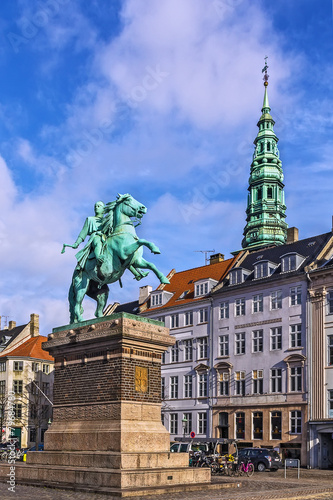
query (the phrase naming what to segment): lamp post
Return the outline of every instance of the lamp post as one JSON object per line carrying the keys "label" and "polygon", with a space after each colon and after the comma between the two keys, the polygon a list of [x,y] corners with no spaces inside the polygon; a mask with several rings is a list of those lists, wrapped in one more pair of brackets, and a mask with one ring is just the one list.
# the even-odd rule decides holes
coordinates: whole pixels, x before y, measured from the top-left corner
{"label": "lamp post", "polygon": [[188,419],[184,416],[182,420],[183,432],[183,436],[185,439],[186,424],[187,426]]}

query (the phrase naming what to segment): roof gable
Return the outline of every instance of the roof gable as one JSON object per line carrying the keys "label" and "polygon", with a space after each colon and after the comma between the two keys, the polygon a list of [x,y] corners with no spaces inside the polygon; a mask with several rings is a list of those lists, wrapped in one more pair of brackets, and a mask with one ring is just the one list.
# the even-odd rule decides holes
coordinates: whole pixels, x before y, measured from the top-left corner
{"label": "roof gable", "polygon": [[45,360],[50,361],[54,361],[54,357],[50,356],[48,352],[42,349],[42,343],[47,341],[47,337],[41,336],[37,336],[39,337],[34,337],[29,339],[20,345],[16,348],[8,352],[4,352],[0,354],[0,358],[4,358],[9,356],[12,357],[26,357]]}

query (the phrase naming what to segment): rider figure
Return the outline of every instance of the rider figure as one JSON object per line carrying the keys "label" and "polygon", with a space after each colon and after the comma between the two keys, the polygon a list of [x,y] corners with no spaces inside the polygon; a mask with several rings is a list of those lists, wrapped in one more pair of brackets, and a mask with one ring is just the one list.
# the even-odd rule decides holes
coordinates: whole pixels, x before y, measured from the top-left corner
{"label": "rider figure", "polygon": [[94,209],[95,211],[95,216],[91,216],[86,219],[83,227],[78,237],[73,246],[75,250],[85,239],[88,235],[90,237],[84,248],[77,253],[76,257],[78,261],[78,266],[83,270],[86,261],[93,249],[97,262],[98,267],[104,262],[104,257],[102,253],[105,237],[101,230],[103,225],[105,205],[101,200],[95,203]]}

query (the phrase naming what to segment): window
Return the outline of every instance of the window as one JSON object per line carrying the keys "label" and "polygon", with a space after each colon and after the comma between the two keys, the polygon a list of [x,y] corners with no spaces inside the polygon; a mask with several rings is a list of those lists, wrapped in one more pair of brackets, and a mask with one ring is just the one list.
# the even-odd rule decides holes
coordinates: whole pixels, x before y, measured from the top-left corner
{"label": "window", "polygon": [[154,294],[151,296],[152,302],[151,306],[154,307],[160,305],[162,305],[162,293],[157,293],[159,294]]}
{"label": "window", "polygon": [[195,291],[195,295],[196,297],[199,296],[204,295],[208,293],[208,282],[204,282],[206,283],[201,283],[196,285]]}
{"label": "window", "polygon": [[1,380],[0,383],[0,395],[5,395],[6,389],[6,382],[5,380]]}
{"label": "window", "polygon": [[207,323],[208,321],[208,309],[206,308],[199,310],[199,323]]}
{"label": "window", "polygon": [[30,442],[36,442],[36,429],[34,428],[30,428],[29,433],[29,438]]}
{"label": "window", "polygon": [[302,292],[302,287],[300,286],[296,286],[298,287],[294,287],[290,288],[290,306],[300,305],[301,304]]}
{"label": "window", "polygon": [[253,415],[253,439],[263,439],[263,413],[261,412],[254,412]]}
{"label": "window", "polygon": [[187,361],[191,361],[193,356],[192,353],[193,353],[193,349],[192,340],[190,339],[186,340],[184,340],[184,360]]}
{"label": "window", "polygon": [[183,420],[186,420],[186,422],[183,422],[183,433],[184,435],[189,434],[192,430],[192,413],[184,413],[183,416]]}
{"label": "window", "polygon": [[165,317],[163,316],[159,316],[161,317],[157,317],[157,321],[159,321],[163,323],[165,323]]}
{"label": "window", "polygon": [[198,338],[197,343],[198,341],[198,359],[208,358],[208,338],[206,337],[201,337],[203,338]]}
{"label": "window", "polygon": [[296,269],[296,254],[292,254],[282,258],[282,272],[287,272],[292,271]]}
{"label": "window", "polygon": [[192,398],[192,375],[185,375],[184,378],[184,397],[187,398]]}
{"label": "window", "polygon": [[162,355],[162,364],[165,364],[166,362],[166,352],[164,351]]}
{"label": "window", "polygon": [[244,316],[245,314],[245,298],[240,298],[235,300],[235,316]]}
{"label": "window", "polygon": [[6,363],[5,361],[1,361],[0,364],[0,372],[5,372],[6,370]]}
{"label": "window", "polygon": [[185,326],[193,325],[193,313],[191,310],[190,312],[186,312],[185,315]]}
{"label": "window", "polygon": [[263,312],[263,294],[253,295],[252,306],[253,313]]}
{"label": "window", "polygon": [[165,377],[161,377],[161,399],[164,400],[165,398]]}
{"label": "window", "polygon": [[228,334],[224,334],[219,337],[219,356],[229,356],[229,336]]}
{"label": "window", "polygon": [[176,342],[171,348],[171,362],[178,362],[179,360],[179,345],[177,340]]}
{"label": "window", "polygon": [[207,373],[200,373],[198,376],[198,397],[207,397],[207,379],[208,381]]}
{"label": "window", "polygon": [[240,332],[242,333],[236,333],[235,336],[235,353],[236,355],[245,354],[245,332]]}
{"label": "window", "polygon": [[273,411],[275,412],[271,412],[271,439],[279,439],[279,441],[282,437],[282,413],[279,411]]}
{"label": "window", "polygon": [[14,404],[13,406],[14,414],[14,418],[17,419],[21,418],[22,416],[22,404]]}
{"label": "window", "polygon": [[245,439],[245,413],[243,412],[240,412],[236,413],[236,439]]}
{"label": "window", "polygon": [[231,271],[230,270],[229,277],[229,281],[230,285],[234,285],[243,283],[246,279],[250,273],[249,271],[241,268],[239,268]]}
{"label": "window", "polygon": [[328,292],[327,296],[328,314],[333,314],[333,290],[332,290]]}
{"label": "window", "polygon": [[221,372],[223,373],[219,373],[219,395],[222,396],[229,396],[229,373],[227,372]]}
{"label": "window", "polygon": [[263,352],[263,330],[254,330],[252,333],[252,349],[253,353]]}
{"label": "window", "polygon": [[171,328],[178,328],[179,326],[179,315],[177,314],[173,314],[175,315],[171,315]]}
{"label": "window", "polygon": [[177,399],[178,397],[178,376],[171,376],[170,379],[170,398],[173,399]]}
{"label": "window", "polygon": [[282,327],[276,327],[270,329],[270,349],[273,350],[278,350],[282,349]]}
{"label": "window", "polygon": [[263,278],[268,276],[268,263],[267,261],[265,262],[261,262],[257,264],[255,264],[254,268],[255,268],[254,272],[254,276],[256,279]]}
{"label": "window", "polygon": [[176,413],[171,413],[170,416],[170,434],[177,434],[178,432],[178,414]]}
{"label": "window", "polygon": [[293,434],[301,434],[302,426],[302,424],[301,411],[297,410],[290,412],[290,433]]}
{"label": "window", "polygon": [[[272,199],[273,197],[273,189],[272,187],[268,187],[267,190],[267,197],[268,199]],[[271,145],[269,141],[267,144],[267,151],[270,151],[271,148],[270,147]]]}
{"label": "window", "polygon": [[329,390],[328,391],[328,416],[329,418],[333,418],[333,390],[331,389]]}
{"label": "window", "polygon": [[32,362],[32,371],[34,372],[38,372],[39,370],[39,363],[35,362]]}
{"label": "window", "polygon": [[164,413],[161,413],[161,419],[162,425],[165,425],[165,418]]}
{"label": "window", "polygon": [[220,319],[228,319],[229,317],[229,301],[223,301],[225,302],[221,302],[220,307]]}
{"label": "window", "polygon": [[252,374],[253,382],[253,394],[263,394],[263,370],[253,370]]}
{"label": "window", "polygon": [[272,292],[271,293],[271,308],[272,310],[281,309],[282,307],[282,291],[280,290]]}
{"label": "window", "polygon": [[13,383],[13,390],[15,394],[22,394],[23,392],[23,381],[21,380],[14,380]]}
{"label": "window", "polygon": [[271,392],[274,393],[281,393],[282,391],[282,369],[280,368],[272,368],[271,371]]}
{"label": "window", "polygon": [[14,361],[14,371],[23,371],[23,361]]}
{"label": "window", "polygon": [[49,395],[50,393],[50,383],[48,382],[44,382],[42,385],[42,390],[45,395]]}
{"label": "window", "polygon": [[301,347],[302,343],[301,332],[301,324],[297,324],[295,325],[291,325],[290,328],[290,347],[292,348]]}
{"label": "window", "polygon": [[243,371],[236,371],[235,374],[235,395],[238,395],[245,396],[245,372]]}
{"label": "window", "polygon": [[328,338],[328,365],[333,365],[333,335],[329,335]]}
{"label": "window", "polygon": [[296,367],[291,367],[290,370],[290,388],[291,392],[298,392],[302,391],[302,369],[301,365]]}
{"label": "window", "polygon": [[198,434],[206,434],[207,430],[207,414],[203,412],[199,412],[198,415]]}
{"label": "window", "polygon": [[50,365],[48,364],[44,364],[43,363],[42,368],[43,373],[48,374],[49,374]]}
{"label": "window", "polygon": [[30,404],[29,407],[29,415],[31,419],[36,419],[37,417],[37,406],[34,404]]}

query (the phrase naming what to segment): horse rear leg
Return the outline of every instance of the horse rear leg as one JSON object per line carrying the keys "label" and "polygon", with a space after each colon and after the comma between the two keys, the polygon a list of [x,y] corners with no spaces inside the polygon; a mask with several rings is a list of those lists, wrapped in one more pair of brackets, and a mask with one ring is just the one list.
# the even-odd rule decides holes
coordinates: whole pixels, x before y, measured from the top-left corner
{"label": "horse rear leg", "polygon": [[160,281],[160,283],[164,284],[168,284],[170,283],[167,277],[161,272],[158,269],[154,264],[148,261],[147,261],[143,258],[139,258],[132,263],[133,267],[137,269],[148,269],[154,272],[154,273]]}
{"label": "horse rear leg", "polygon": [[84,311],[82,305],[83,299],[85,295],[89,285],[89,280],[87,274],[82,271],[74,273],[72,282],[73,292],[74,290],[73,299],[73,303],[71,303],[71,308],[74,312],[72,317],[71,315],[71,321],[74,323],[85,321],[84,320],[82,315]]}

